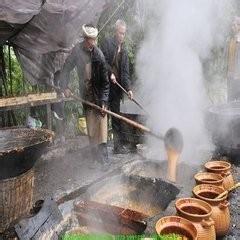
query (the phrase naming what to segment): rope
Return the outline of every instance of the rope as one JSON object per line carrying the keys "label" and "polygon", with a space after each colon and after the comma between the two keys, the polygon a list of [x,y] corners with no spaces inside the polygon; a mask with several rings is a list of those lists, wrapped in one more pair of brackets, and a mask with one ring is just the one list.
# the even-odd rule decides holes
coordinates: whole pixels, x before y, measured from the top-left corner
{"label": "rope", "polygon": [[[99,35],[101,32],[106,26],[109,22],[114,16],[120,8],[124,3],[128,5],[128,3],[123,0],[118,6],[112,14],[103,25],[99,31]],[[133,44],[134,43],[132,39],[127,35],[126,34],[126,38]],[[123,16],[122,12],[121,15]]]}
{"label": "rope", "polygon": [[105,27],[108,23],[114,16],[120,8],[125,2],[125,0],[123,0],[118,6],[112,14],[103,25],[101,29],[99,31],[99,35],[101,32]]}

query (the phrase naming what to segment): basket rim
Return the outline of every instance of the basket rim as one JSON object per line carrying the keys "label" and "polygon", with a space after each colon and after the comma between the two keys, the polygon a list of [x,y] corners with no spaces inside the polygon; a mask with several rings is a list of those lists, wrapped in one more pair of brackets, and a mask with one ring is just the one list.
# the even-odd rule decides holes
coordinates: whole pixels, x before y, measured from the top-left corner
{"label": "basket rim", "polygon": [[[22,148],[25,149],[34,146],[44,143],[49,142],[51,142],[53,137],[54,137],[54,132],[52,130],[46,129],[42,129],[40,128],[34,129],[23,127],[15,127],[13,128],[4,128],[0,130],[3,131],[13,131],[19,129],[29,131],[33,131],[40,132],[47,138],[43,139],[40,139],[33,143],[27,144]],[[0,156],[3,156],[12,152],[17,152],[21,150],[21,148],[11,148],[7,149],[0,149]]]}
{"label": "basket rim", "polygon": [[34,177],[33,173],[34,175],[34,168],[32,168],[23,173],[17,176],[13,177],[0,180],[0,183],[9,182],[10,181],[14,181],[21,177],[23,177],[31,173]]}

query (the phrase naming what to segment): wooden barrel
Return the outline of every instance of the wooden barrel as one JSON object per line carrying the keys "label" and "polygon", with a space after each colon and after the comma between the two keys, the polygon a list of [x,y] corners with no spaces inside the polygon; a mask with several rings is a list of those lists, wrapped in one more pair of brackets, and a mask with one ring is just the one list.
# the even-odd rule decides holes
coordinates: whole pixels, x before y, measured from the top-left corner
{"label": "wooden barrel", "polygon": [[2,180],[0,180],[0,233],[4,232],[9,226],[11,222],[24,215],[27,214],[32,207],[33,192],[34,180],[34,173],[33,169],[32,169],[16,177],[11,178]]}

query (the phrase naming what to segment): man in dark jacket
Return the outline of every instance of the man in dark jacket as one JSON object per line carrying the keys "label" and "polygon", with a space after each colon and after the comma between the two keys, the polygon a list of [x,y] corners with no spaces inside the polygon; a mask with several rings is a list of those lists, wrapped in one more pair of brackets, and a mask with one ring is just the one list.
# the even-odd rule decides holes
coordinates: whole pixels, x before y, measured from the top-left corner
{"label": "man in dark jacket", "polygon": [[[130,100],[133,98],[133,94],[131,90],[130,84],[129,71],[129,63],[128,54],[126,49],[124,45],[124,41],[126,32],[126,23],[122,20],[117,20],[115,27],[115,36],[111,38],[107,39],[102,43],[101,48],[107,62],[108,73],[110,81],[110,90],[109,103],[111,111],[118,113],[120,112],[120,102],[123,96],[122,90],[116,85],[116,82],[119,82],[128,92]],[[121,121],[115,118],[112,118],[112,123],[114,146],[114,153],[127,153],[127,149],[124,146],[124,141],[123,137],[121,133]]]}
{"label": "man in dark jacket", "polygon": [[[61,86],[63,89],[67,89],[68,82],[69,76],[70,71],[76,66],[79,79],[79,91],[82,98],[98,105],[104,109],[106,109],[108,102],[110,85],[109,82],[106,62],[103,53],[96,45],[96,39],[98,34],[98,30],[93,25],[89,24],[87,25],[83,25],[82,29],[83,31],[84,41],[76,45],[73,49],[71,55],[67,59],[64,66],[63,71]],[[107,115],[103,113],[84,105],[86,116],[87,127],[90,144],[97,146],[96,150],[103,166],[108,166],[107,137]],[[68,96],[67,90],[66,91],[65,91]]]}

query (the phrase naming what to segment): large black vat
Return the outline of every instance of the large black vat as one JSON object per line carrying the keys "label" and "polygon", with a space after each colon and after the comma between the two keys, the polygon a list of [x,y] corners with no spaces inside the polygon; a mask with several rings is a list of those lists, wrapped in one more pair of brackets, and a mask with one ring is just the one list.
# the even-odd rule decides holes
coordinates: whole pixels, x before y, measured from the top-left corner
{"label": "large black vat", "polygon": [[233,156],[240,156],[240,101],[231,102],[224,104],[213,106],[208,109],[206,121],[208,129],[211,133],[214,144],[217,146],[218,150],[224,153],[229,154]]}
{"label": "large black vat", "polygon": [[8,129],[1,129],[0,132],[0,180],[15,177],[19,175],[24,173],[33,167],[36,161],[41,155],[46,146],[52,141],[53,132],[45,129],[40,129],[18,128],[12,128]]}
{"label": "large black vat", "polygon": [[[145,112],[143,111],[131,101],[129,100],[125,100],[125,101],[121,103],[120,109],[120,113],[121,115],[139,123],[145,125],[147,121],[147,117]],[[143,131],[140,130],[126,123],[122,122],[121,123],[121,127],[122,125],[121,132],[126,145],[129,144],[133,149],[137,146],[136,145],[140,143],[144,143],[145,136]]]}

